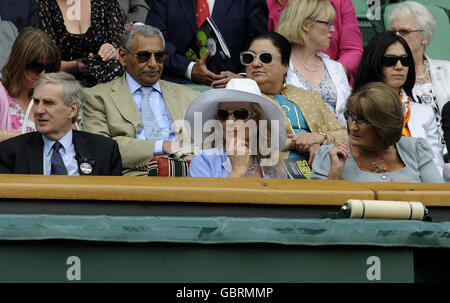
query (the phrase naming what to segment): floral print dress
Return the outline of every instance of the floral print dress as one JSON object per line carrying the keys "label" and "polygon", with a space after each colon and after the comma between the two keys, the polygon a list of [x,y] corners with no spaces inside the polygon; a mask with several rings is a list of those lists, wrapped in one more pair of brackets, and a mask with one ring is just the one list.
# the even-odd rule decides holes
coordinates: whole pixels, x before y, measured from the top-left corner
{"label": "floral print dress", "polygon": [[[15,99],[8,95],[8,100],[12,123],[12,129],[15,131],[22,131],[22,125],[23,125],[26,113],[25,113]],[[33,121],[28,120],[27,123],[26,129],[26,133],[36,131],[36,129],[35,125]]]}
{"label": "floral print dress", "polygon": [[[114,59],[103,62],[97,52],[104,43],[109,43],[117,48],[124,30],[124,23],[121,11],[117,0],[91,0],[91,24],[85,34],[77,34],[69,33],[65,27],[63,15],[56,0],[38,0],[38,11],[41,29],[45,31],[55,42],[59,48],[61,53],[61,59],[64,61],[69,61],[81,59],[89,71],[89,75],[83,74],[73,74],[83,86],[88,87],[94,86],[98,83],[105,83],[119,77],[124,73],[124,69],[121,65],[119,61]],[[89,53],[94,54],[94,58],[88,58]]]}

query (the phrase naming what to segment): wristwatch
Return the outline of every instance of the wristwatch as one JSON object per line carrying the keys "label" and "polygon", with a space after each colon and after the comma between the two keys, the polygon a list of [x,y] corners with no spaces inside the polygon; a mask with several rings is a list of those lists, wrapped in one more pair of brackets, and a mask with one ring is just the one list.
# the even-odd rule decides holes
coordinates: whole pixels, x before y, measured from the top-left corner
{"label": "wristwatch", "polygon": [[324,136],[324,139],[322,143],[320,144],[322,144],[326,143],[328,138],[328,134],[324,132],[319,130],[318,133],[323,136]]}

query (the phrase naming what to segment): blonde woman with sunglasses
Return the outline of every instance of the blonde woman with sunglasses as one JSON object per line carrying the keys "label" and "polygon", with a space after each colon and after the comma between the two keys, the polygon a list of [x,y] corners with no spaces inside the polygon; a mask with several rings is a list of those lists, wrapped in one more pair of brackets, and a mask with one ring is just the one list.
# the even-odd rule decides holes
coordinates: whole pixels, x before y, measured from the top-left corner
{"label": "blonde woman with sunglasses", "polygon": [[275,32],[269,32],[255,38],[251,43],[248,51],[241,53],[241,63],[246,66],[247,77],[256,81],[261,91],[282,109],[286,117],[285,123],[288,139],[285,148],[289,158],[308,158],[310,166],[315,153],[321,144],[331,144],[337,139],[347,140],[346,128],[338,122],[336,117],[325,104],[319,93],[301,89],[285,83],[285,76],[288,69],[291,46],[286,38]]}
{"label": "blonde woman with sunglasses", "polygon": [[59,71],[61,63],[60,55],[57,47],[53,41],[42,31],[38,29],[26,27],[18,36],[13,44],[9,58],[2,70],[2,77],[0,85],[0,142],[24,133],[36,130],[31,113],[31,109],[33,105],[31,96],[37,80],[47,72],[55,72]]}
{"label": "blonde woman with sunglasses", "polygon": [[351,92],[346,72],[342,64],[330,59],[328,55],[324,54],[321,50],[327,50],[330,44],[331,37],[335,30],[333,24],[336,14],[335,10],[328,0],[290,0],[284,9],[279,19],[276,31],[284,36],[293,44],[287,73],[286,82],[302,89],[319,92],[324,102],[337,117],[341,124],[345,126],[345,120],[343,116],[346,101]]}

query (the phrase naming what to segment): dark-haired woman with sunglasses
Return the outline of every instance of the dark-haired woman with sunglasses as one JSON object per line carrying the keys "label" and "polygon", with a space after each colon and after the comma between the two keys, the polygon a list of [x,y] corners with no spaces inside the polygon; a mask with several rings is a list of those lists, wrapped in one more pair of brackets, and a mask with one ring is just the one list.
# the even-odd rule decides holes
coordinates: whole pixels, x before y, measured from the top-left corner
{"label": "dark-haired woman with sunglasses", "polygon": [[285,123],[288,138],[285,151],[289,150],[289,158],[304,158],[309,153],[309,164],[311,165],[314,155],[320,145],[333,143],[337,139],[347,139],[346,128],[338,122],[336,117],[325,104],[318,93],[301,89],[285,83],[285,76],[288,68],[291,48],[289,41],[281,35],[275,32],[269,32],[255,38],[251,43],[248,51],[241,53],[241,61],[246,67],[247,77],[256,81],[262,93],[271,98],[283,111],[287,119]]}
{"label": "dark-haired woman with sunglasses", "polygon": [[412,102],[414,99],[412,91],[415,84],[416,77],[413,56],[407,42],[400,36],[392,32],[385,32],[377,35],[370,40],[366,48],[357,71],[353,90],[358,91],[361,87],[370,82],[384,82],[394,89],[398,95],[398,100],[402,103],[404,111],[404,126],[402,134],[404,136],[424,138],[429,143],[435,154],[434,160],[441,174],[443,167],[443,147],[438,132],[437,125],[434,113],[431,107],[423,104]]}
{"label": "dark-haired woman with sunglasses", "polygon": [[30,115],[33,104],[31,100],[33,89],[38,79],[47,72],[56,72],[60,70],[61,61],[59,51],[57,47],[47,34],[37,28],[26,27],[18,36],[13,44],[9,58],[2,70],[2,77],[0,87],[0,141],[6,140],[22,133],[34,131],[36,130],[33,120],[33,115]]}
{"label": "dark-haired woman with sunglasses", "polygon": [[282,12],[279,20],[276,31],[284,36],[293,44],[286,78],[286,82],[302,89],[319,92],[323,100],[332,112],[337,116],[340,123],[345,126],[345,120],[343,116],[346,101],[351,92],[346,72],[342,64],[330,59],[328,55],[324,54],[321,50],[328,49],[334,29],[333,24],[336,14],[335,10],[328,0],[290,0]]}
{"label": "dark-haired woman with sunglasses", "polygon": [[399,35],[406,40],[411,50],[413,56],[416,75],[416,82],[412,91],[414,97],[413,101],[430,106],[433,110],[437,123],[438,131],[444,147],[444,154],[446,148],[441,120],[444,105],[450,100],[450,61],[433,59],[429,57],[426,53],[436,31],[436,20],[424,4],[413,1],[405,1],[397,4],[393,7],[388,17],[390,30]]}

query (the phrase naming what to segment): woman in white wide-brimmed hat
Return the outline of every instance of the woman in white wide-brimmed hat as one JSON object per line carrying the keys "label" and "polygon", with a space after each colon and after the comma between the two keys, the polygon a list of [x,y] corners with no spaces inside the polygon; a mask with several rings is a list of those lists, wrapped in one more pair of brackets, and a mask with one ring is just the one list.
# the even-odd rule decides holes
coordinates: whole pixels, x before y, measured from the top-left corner
{"label": "woman in white wide-brimmed hat", "polygon": [[191,131],[191,136],[195,144],[202,145],[202,149],[195,155],[190,164],[189,175],[195,177],[267,177],[286,178],[286,174],[280,159],[280,151],[285,147],[287,135],[284,126],[284,116],[280,109],[269,99],[262,95],[256,82],[250,79],[233,79],[228,82],[226,88],[211,90],[203,93],[193,100],[188,109],[185,118],[187,124]]}

